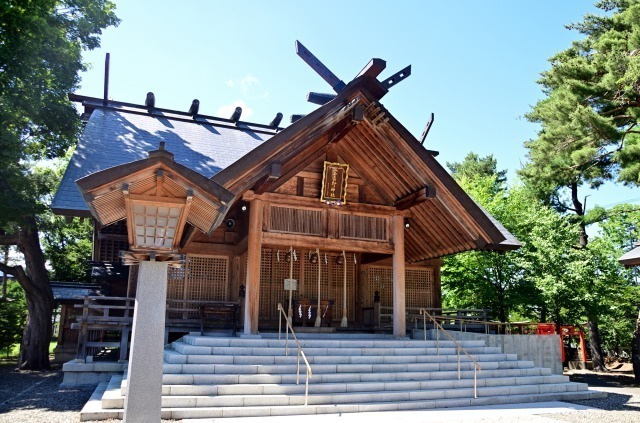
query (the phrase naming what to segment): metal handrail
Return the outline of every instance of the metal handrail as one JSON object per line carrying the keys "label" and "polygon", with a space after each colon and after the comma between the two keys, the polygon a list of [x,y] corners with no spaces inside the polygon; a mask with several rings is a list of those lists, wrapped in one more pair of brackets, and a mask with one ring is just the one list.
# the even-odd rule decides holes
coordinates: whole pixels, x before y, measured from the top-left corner
{"label": "metal handrail", "polygon": [[299,384],[300,366],[300,357],[301,355],[306,365],[307,371],[306,383],[305,390],[305,401],[304,405],[307,406],[308,404],[308,383],[310,378],[312,378],[312,370],[310,365],[299,342],[291,325],[291,322],[284,310],[281,303],[278,303],[278,309],[281,314],[278,319],[279,323],[278,339],[281,340],[281,329],[282,315],[285,317],[286,325],[285,356],[286,354],[288,357],[288,340],[289,328],[291,331],[291,333],[296,343],[298,353],[297,356],[297,371],[296,384]]}
{"label": "metal handrail", "polygon": [[438,323],[436,319],[423,308],[420,309],[420,314],[423,315],[424,337],[426,342],[426,322],[427,316],[432,320],[435,326],[440,329],[436,330],[436,339],[437,353],[439,356],[439,331],[442,330],[445,335],[457,346],[458,358],[458,380],[462,379],[461,378],[461,368],[460,353],[463,352],[467,357],[474,365],[474,398],[477,398],[477,372],[481,371],[481,367],[453,337]]}
{"label": "metal handrail", "polygon": [[[467,324],[483,325],[485,328],[485,334],[489,334],[489,326],[495,326],[499,328],[504,327],[506,334],[511,334],[512,329],[511,325],[518,325],[518,323],[512,322],[495,322],[481,319],[477,319],[467,316],[447,316],[435,315],[437,316],[430,315],[434,320],[447,321],[452,321],[460,326],[460,331],[467,332]],[[415,323],[415,327],[417,330],[417,323],[419,319],[416,317],[412,317],[411,321]]]}

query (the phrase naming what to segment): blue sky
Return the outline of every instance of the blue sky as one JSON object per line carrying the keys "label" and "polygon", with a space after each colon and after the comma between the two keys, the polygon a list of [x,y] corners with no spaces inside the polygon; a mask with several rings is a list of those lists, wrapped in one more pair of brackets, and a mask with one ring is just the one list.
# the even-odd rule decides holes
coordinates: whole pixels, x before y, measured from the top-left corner
{"label": "blue sky", "polygon": [[[295,54],[294,43],[298,39],[340,78],[347,83],[374,57],[386,60],[387,68],[379,78],[386,78],[407,65],[412,64],[412,76],[391,89],[381,102],[418,138],[431,112],[435,112],[435,122],[424,146],[440,152],[440,163],[459,161],[470,151],[483,155],[494,154],[500,169],[508,169],[510,181],[526,158],[522,142],[536,136],[537,127],[523,117],[543,94],[535,82],[541,72],[548,69],[548,58],[566,48],[580,35],[564,28],[565,24],[580,21],[584,14],[597,11],[588,0],[560,1],[469,0],[449,1],[284,1],[120,1],[116,0],[121,26],[104,31],[101,48],[85,54],[85,60],[93,67],[84,74],[79,94],[102,97],[105,52],[111,52],[110,97],[120,101],[143,103],[148,90],[156,94],[156,106],[187,111],[193,98],[200,99],[200,113],[228,117],[236,104],[244,107],[243,120],[269,124],[277,112],[285,114],[284,125],[293,113],[310,113],[316,106],[306,102],[307,91],[331,92],[330,87]],[[608,185],[591,194],[588,206],[640,200],[640,190]]]}

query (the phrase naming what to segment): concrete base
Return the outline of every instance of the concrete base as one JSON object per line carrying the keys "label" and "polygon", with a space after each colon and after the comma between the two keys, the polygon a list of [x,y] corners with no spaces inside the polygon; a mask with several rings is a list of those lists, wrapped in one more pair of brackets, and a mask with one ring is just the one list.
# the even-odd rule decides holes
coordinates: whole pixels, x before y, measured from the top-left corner
{"label": "concrete base", "polygon": [[86,363],[82,360],[75,359],[63,364],[63,371],[64,375],[61,387],[95,386],[103,382],[107,382],[115,375],[120,375],[127,369],[127,362],[100,362]]}
{"label": "concrete base", "polygon": [[[559,335],[500,335],[452,331],[447,331],[455,340],[480,340],[484,341],[487,347],[500,347],[505,354],[517,354],[519,359],[524,360],[533,361],[535,366],[551,369],[552,374],[558,375],[562,375],[563,369]],[[422,339],[424,335],[422,330],[416,330],[414,333],[414,339]],[[436,340],[435,330],[429,329],[427,339]],[[445,335],[440,334],[440,340],[448,340]]]}

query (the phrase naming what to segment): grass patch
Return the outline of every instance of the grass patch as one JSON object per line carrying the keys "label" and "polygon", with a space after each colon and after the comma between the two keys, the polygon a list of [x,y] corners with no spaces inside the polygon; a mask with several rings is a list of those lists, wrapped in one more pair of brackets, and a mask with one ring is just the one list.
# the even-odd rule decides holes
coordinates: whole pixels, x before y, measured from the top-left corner
{"label": "grass patch", "polygon": [[[12,345],[7,349],[0,350],[0,357],[4,359],[17,359],[18,355],[19,355],[20,345],[21,344],[17,343]],[[57,341],[51,341],[49,347],[49,353],[52,354],[57,344]]]}

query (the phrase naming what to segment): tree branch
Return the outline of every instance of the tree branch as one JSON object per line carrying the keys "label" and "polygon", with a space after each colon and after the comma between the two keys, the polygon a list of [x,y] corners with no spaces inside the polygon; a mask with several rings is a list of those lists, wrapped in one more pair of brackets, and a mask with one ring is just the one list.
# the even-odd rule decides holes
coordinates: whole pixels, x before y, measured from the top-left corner
{"label": "tree branch", "polygon": [[22,266],[10,266],[0,262],[0,270],[4,273],[12,275],[16,277],[19,281],[23,278],[26,278],[26,274],[23,269]]}
{"label": "tree branch", "polygon": [[2,234],[4,235],[0,235],[0,245],[18,245],[19,241],[20,238],[18,234]]}

